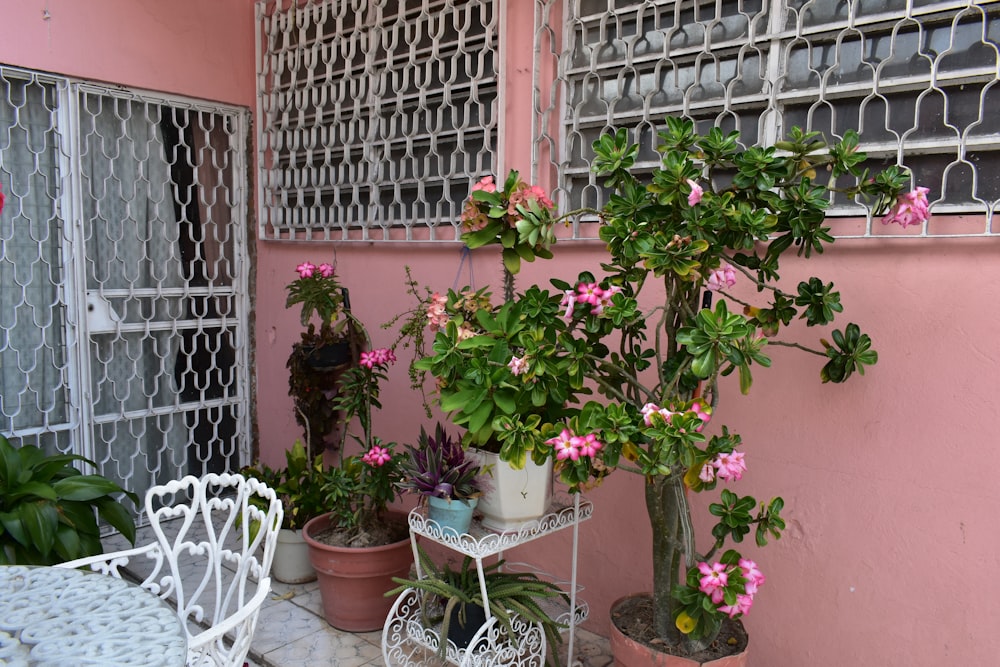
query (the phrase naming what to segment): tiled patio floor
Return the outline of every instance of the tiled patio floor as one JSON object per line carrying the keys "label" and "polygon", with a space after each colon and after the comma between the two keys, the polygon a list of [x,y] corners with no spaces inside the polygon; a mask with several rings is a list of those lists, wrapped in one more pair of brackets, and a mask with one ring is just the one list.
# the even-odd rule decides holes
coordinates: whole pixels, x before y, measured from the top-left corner
{"label": "tiled patio floor", "polygon": [[[272,581],[272,591],[261,611],[248,658],[250,667],[311,667],[321,665],[340,667],[388,667],[382,657],[381,646],[381,632],[351,633],[338,630],[330,626],[322,616],[322,606],[317,582],[293,585]],[[607,639],[577,628],[574,656],[574,667],[608,667],[612,664]],[[105,539],[105,551],[112,551],[128,548],[128,544],[120,536],[116,535]],[[149,527],[138,530],[137,544],[144,544],[154,538]],[[437,667],[440,663],[435,657],[429,657],[425,667]],[[561,664],[565,665],[567,645],[563,642]]]}
{"label": "tiled patio floor", "polygon": [[[335,665],[339,667],[386,666],[381,654],[381,632],[355,633],[343,632],[329,626],[322,616],[320,596],[317,582],[300,585],[289,585],[276,582],[272,584],[272,596],[262,609],[251,649],[251,667],[299,667],[317,665]],[[606,639],[578,628],[574,663],[582,667],[609,667],[612,663]],[[427,667],[436,666],[437,660],[430,659]],[[563,665],[565,661],[565,645],[563,651]]]}

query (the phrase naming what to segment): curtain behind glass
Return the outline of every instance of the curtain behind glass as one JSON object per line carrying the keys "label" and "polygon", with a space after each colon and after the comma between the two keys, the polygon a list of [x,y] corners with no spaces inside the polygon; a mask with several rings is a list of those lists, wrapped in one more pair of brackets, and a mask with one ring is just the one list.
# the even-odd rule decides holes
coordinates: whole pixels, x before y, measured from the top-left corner
{"label": "curtain behind glass", "polygon": [[[109,305],[117,322],[102,331],[91,332],[91,382],[95,420],[95,453],[104,473],[142,495],[150,485],[182,477],[188,431],[183,413],[172,409],[180,402],[174,372],[180,341],[176,328],[156,331],[155,327],[182,317],[183,296],[161,294],[164,289],[184,287],[172,186],[159,123],[160,106],[90,94],[81,99],[81,166],[83,181],[83,220],[87,256],[86,265],[88,300]],[[138,325],[139,331],[124,331]]]}
{"label": "curtain behind glass", "polygon": [[66,384],[66,357],[63,339],[65,308],[58,295],[64,282],[60,253],[63,225],[57,214],[60,181],[56,161],[58,140],[55,130],[55,87],[12,76],[0,78],[0,184],[7,199],[0,220],[0,399],[0,433],[31,435],[30,441],[54,449],[54,437],[50,431],[66,427],[68,408]]}

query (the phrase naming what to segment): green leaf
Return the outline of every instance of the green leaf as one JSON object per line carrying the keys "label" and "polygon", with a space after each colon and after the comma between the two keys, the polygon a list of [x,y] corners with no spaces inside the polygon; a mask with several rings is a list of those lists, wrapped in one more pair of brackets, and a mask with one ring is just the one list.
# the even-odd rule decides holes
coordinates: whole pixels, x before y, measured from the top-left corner
{"label": "green leaf", "polygon": [[506,247],[503,251],[503,264],[507,271],[514,275],[519,274],[521,263],[521,258],[515,250]]}
{"label": "green leaf", "polygon": [[53,504],[49,501],[39,501],[21,504],[18,510],[22,522],[32,544],[43,557],[47,557],[54,545],[58,520],[58,514]]}
{"label": "green leaf", "polygon": [[110,494],[123,491],[117,484],[99,475],[82,475],[56,481],[52,487],[61,499],[73,501],[89,501]]}
{"label": "green leaf", "polygon": [[100,516],[103,520],[107,522],[121,533],[131,544],[135,545],[136,531],[135,524],[131,513],[122,504],[111,498],[105,498],[95,502]]}

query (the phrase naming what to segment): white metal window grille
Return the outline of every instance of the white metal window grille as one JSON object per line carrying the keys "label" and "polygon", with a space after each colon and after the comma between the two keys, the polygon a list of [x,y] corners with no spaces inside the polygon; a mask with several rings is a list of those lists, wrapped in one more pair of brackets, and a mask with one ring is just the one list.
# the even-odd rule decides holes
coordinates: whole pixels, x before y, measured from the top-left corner
{"label": "white metal window grille", "polygon": [[[682,115],[695,120],[700,132],[714,126],[740,132],[746,145],[774,142],[796,125],[839,139],[847,129],[857,129],[872,167],[898,163],[912,170],[914,183],[930,187],[934,217],[915,236],[998,236],[1000,228],[993,215],[1000,205],[1000,103],[1000,5],[996,2],[905,0],[646,0],[536,0],[536,52],[541,60],[558,58],[559,70],[555,83],[537,80],[535,152],[541,169],[559,173],[559,200],[564,209],[602,204],[605,195],[587,168],[595,138],[614,127],[638,127],[634,138],[642,147],[641,158],[650,169],[656,162],[657,133],[666,115]],[[867,217],[862,228],[832,226],[838,236],[879,236],[882,228],[860,204],[834,199],[831,214]],[[960,223],[941,214],[969,214]]]}
{"label": "white metal window grille", "polygon": [[258,35],[258,133],[260,231],[263,239],[457,240],[462,203],[475,180],[498,169],[498,0],[262,0],[257,3]]}
{"label": "white metal window grille", "polygon": [[0,223],[0,432],[47,450],[78,453],[97,461],[100,472],[142,495],[148,487],[190,474],[236,470],[249,459],[248,328],[245,221],[247,110],[110,88],[9,68],[0,68],[0,181],[6,200]]}

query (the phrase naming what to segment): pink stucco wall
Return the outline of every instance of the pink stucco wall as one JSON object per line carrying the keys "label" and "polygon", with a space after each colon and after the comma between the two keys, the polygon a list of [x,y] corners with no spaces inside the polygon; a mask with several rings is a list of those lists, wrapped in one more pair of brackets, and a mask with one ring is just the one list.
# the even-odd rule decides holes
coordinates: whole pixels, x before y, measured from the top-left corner
{"label": "pink stucco wall", "polygon": [[252,107],[254,103],[254,12],[252,0],[0,0],[0,62],[61,74]]}
{"label": "pink stucco wall", "polygon": [[[808,268],[838,283],[850,317],[872,334],[881,362],[866,376],[843,386],[819,385],[819,361],[784,349],[771,350],[776,368],[758,371],[752,396],[742,397],[730,386],[715,419],[743,433],[750,467],[739,492],[784,496],[789,527],[784,539],[754,555],[769,578],[749,618],[752,667],[794,667],[994,665],[999,651],[1000,542],[992,471],[1000,412],[995,400],[1000,361],[994,305],[1000,300],[1000,249],[995,240],[878,240],[841,242]],[[0,62],[250,106],[253,101],[253,4],[247,0],[1,0]],[[639,480],[620,473],[590,495],[596,506],[594,518],[581,526],[580,579],[592,610],[591,629],[605,631],[609,603],[620,595],[648,588],[650,541]],[[260,443],[265,458],[274,463],[299,434],[293,422],[284,362],[299,329],[295,313],[284,309],[284,290],[293,266],[305,259],[332,260],[333,245],[260,242],[256,300]],[[403,267],[409,263],[418,281],[442,289],[452,286],[459,263],[456,246],[343,244],[336,246],[339,273],[350,288],[355,312],[369,324],[377,344],[391,338],[377,326],[411,305],[402,289]],[[401,366],[395,368],[375,430],[387,440],[412,440],[424,417]],[[575,275],[582,267],[594,268],[602,253],[598,245],[568,244],[557,248],[557,260],[527,266],[519,284]],[[534,543],[513,555],[565,576],[569,573],[569,533]],[[508,165],[528,168],[527,115],[509,95],[505,147]],[[497,258],[485,250],[474,253],[478,284],[500,284]],[[509,85],[522,92],[528,73],[521,61],[512,63]],[[789,282],[801,277],[793,261],[785,271]],[[509,7],[523,10],[528,0],[508,0]],[[526,51],[508,44],[511,59]]]}

